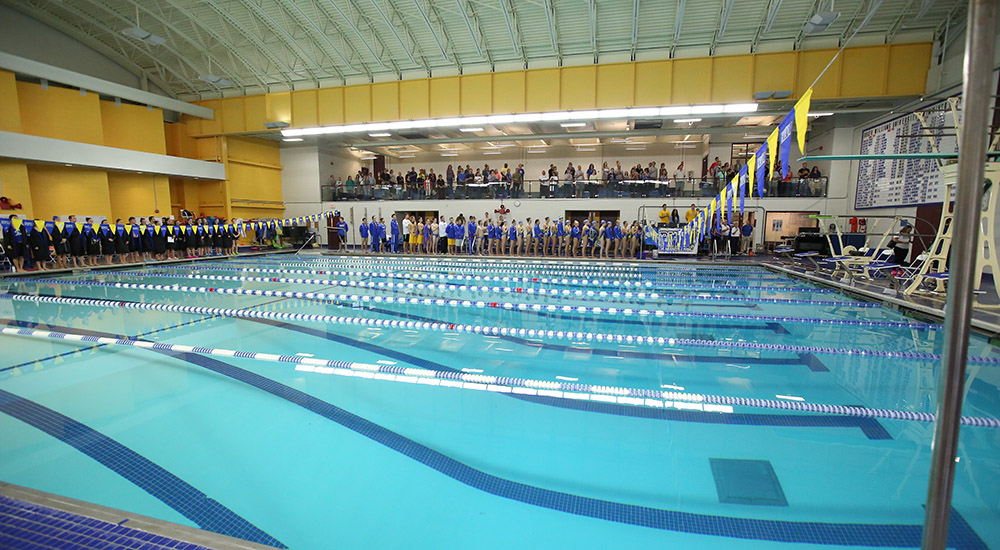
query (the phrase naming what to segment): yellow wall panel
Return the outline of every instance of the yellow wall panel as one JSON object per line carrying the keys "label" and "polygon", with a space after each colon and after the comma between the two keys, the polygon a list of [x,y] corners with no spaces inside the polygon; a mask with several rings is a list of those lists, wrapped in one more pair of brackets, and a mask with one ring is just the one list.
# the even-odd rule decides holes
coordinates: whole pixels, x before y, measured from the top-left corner
{"label": "yellow wall panel", "polygon": [[797,58],[797,52],[783,52],[779,53],[758,54],[753,56],[753,86],[751,92],[768,91],[794,90]]}
{"label": "yellow wall panel", "polygon": [[562,109],[578,110],[583,109],[593,109],[596,103],[596,81],[597,69],[595,65],[563,68],[561,72],[560,95],[560,104]]}
{"label": "yellow wall panel", "polygon": [[673,61],[652,61],[635,63],[634,92],[634,106],[662,106],[674,104],[672,93]]}
{"label": "yellow wall panel", "polygon": [[926,79],[921,76],[926,75],[930,66],[932,46],[929,42],[928,43],[890,45],[885,94],[890,95],[917,95],[926,93]]}
{"label": "yellow wall panel", "polygon": [[312,127],[318,125],[318,115],[317,90],[304,90],[291,93],[292,119],[292,126],[297,127]]}
{"label": "yellow wall panel", "polygon": [[44,91],[40,85],[18,81],[16,85],[22,131],[27,134],[99,145],[103,145],[103,134],[101,124],[101,114],[98,95],[94,93],[80,94],[79,90],[50,86]]}
{"label": "yellow wall panel", "polygon": [[280,169],[280,147],[278,143],[273,141],[259,139],[228,136],[230,137],[226,137],[228,160],[239,160],[272,166]]}
{"label": "yellow wall panel", "polygon": [[710,102],[712,65],[712,58],[694,58],[690,59],[675,59],[673,63],[672,86],[671,100],[673,104],[689,104]]}
{"label": "yellow wall panel", "polygon": [[560,110],[560,69],[538,69],[525,71],[525,107],[527,112]]}
{"label": "yellow wall panel", "polygon": [[166,154],[188,158],[197,158],[197,140],[191,137],[186,127],[188,123],[180,122],[178,123],[165,123]]}
{"label": "yellow wall panel", "polygon": [[221,116],[222,122],[222,129],[224,133],[243,132],[248,130],[245,115],[245,98],[240,97],[221,99],[219,110],[214,111],[217,119]]}
{"label": "yellow wall panel", "polygon": [[488,74],[466,75],[461,77],[461,115],[487,115],[492,113],[492,74]]}
{"label": "yellow wall panel", "polygon": [[155,108],[151,110],[144,106],[124,104],[119,106],[112,102],[101,100],[100,105],[102,119],[103,137],[104,145],[114,147],[160,154],[166,154],[165,130],[162,111]]}
{"label": "yellow wall panel", "polygon": [[373,121],[393,121],[399,119],[399,83],[395,81],[372,84],[371,92],[371,112]]}
{"label": "yellow wall panel", "polygon": [[[799,51],[794,97],[800,97],[830,61],[836,50]],[[834,62],[813,89],[813,99],[838,97],[840,85],[840,75],[844,56],[840,55]],[[925,74],[920,77],[925,79]]]}
{"label": "yellow wall panel", "polygon": [[492,112],[500,114],[520,113],[525,111],[525,84],[526,80],[524,71],[496,73],[493,76],[492,103]]}
{"label": "yellow wall panel", "polygon": [[748,102],[753,100],[752,81],[753,65],[746,56],[723,56],[713,58],[711,102],[716,103]]}
{"label": "yellow wall panel", "polygon": [[243,98],[245,129],[248,131],[259,131],[264,129],[263,123],[267,121],[267,105],[266,96],[262,95],[256,96],[248,96]]}
{"label": "yellow wall panel", "polygon": [[230,163],[228,167],[228,173],[231,197],[235,199],[271,201],[282,201],[281,171],[273,169],[236,163]]}
{"label": "yellow wall panel", "polygon": [[341,87],[321,89],[317,91],[318,107],[318,125],[335,125],[344,123],[344,89]]}
{"label": "yellow wall panel", "polygon": [[344,87],[344,105],[345,123],[371,122],[371,85],[358,85]]}
{"label": "yellow wall panel", "polygon": [[222,121],[225,114],[222,108],[222,104],[225,100],[218,99],[216,100],[208,100],[194,103],[214,110],[215,116],[214,120],[201,119],[201,132],[205,134],[218,134],[224,131]]}
{"label": "yellow wall panel", "polygon": [[0,70],[0,131],[18,132],[22,131],[20,116],[16,81],[13,73]]}
{"label": "yellow wall panel", "polygon": [[3,195],[9,198],[13,204],[22,204],[22,209],[2,212],[5,218],[11,214],[15,214],[23,218],[34,218],[34,213],[28,173],[26,163],[16,160],[0,159],[0,180],[3,186]]}
{"label": "yellow wall panel", "polygon": [[456,76],[451,77],[443,77],[435,78],[430,80],[430,117],[446,117],[457,116],[461,114],[460,78]]}
{"label": "yellow wall panel", "polygon": [[[883,46],[855,48],[844,51],[842,55],[843,63],[840,86],[840,95],[846,97],[859,97],[880,95],[884,93],[886,71],[888,60],[888,49]],[[922,82],[927,79],[921,78]]]}
{"label": "yellow wall panel", "polygon": [[618,64],[598,65],[596,79],[596,108],[610,108],[629,107],[633,106],[635,98],[635,63],[620,63]]}
{"label": "yellow wall panel", "polygon": [[146,174],[136,174],[111,171],[107,173],[107,178],[112,218],[121,218],[125,220],[132,215],[138,218],[158,215],[167,217],[171,212],[169,179],[165,176],[157,176]]}
{"label": "yellow wall panel", "polygon": [[188,115],[180,115],[180,122],[183,124],[188,136],[195,136],[201,134],[201,123],[202,119]]}
{"label": "yellow wall panel", "polygon": [[415,80],[401,81],[399,84],[399,119],[423,119],[429,117],[430,107],[430,91],[428,79],[419,79]]}
{"label": "yellow wall panel", "polygon": [[290,92],[280,92],[278,93],[271,93],[266,95],[265,109],[267,122],[283,121],[291,124],[292,120],[291,103]]}
{"label": "yellow wall panel", "polygon": [[213,137],[198,138],[196,141],[196,158],[201,160],[216,161],[221,161],[222,157],[221,144],[220,140],[223,138],[213,136]]}
{"label": "yellow wall panel", "polygon": [[31,165],[27,167],[35,219],[50,219],[55,215],[64,216],[70,214],[102,216],[111,216],[111,205],[106,171],[73,167],[39,165]]}

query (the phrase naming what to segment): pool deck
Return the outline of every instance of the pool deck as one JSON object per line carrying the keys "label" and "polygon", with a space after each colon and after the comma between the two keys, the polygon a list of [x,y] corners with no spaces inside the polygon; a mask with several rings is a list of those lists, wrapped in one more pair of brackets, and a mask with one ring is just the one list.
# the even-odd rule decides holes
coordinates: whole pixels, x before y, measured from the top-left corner
{"label": "pool deck", "polygon": [[213,549],[218,550],[268,550],[274,548],[194,528],[7,483],[0,482],[0,547],[98,549],[120,548],[154,550],[180,549],[189,550]]}

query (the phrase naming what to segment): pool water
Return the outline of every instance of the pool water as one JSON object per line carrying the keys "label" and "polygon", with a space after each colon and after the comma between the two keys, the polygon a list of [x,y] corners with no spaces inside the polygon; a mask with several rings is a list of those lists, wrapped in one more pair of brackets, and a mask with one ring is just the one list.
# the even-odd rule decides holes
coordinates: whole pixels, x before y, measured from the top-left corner
{"label": "pool water", "polygon": [[[934,413],[943,326],[751,265],[586,263],[275,255],[261,257],[0,281],[0,317],[6,327],[123,338],[252,353],[213,355],[204,349],[142,349],[109,343],[0,334],[0,480],[272,545],[293,548],[454,548],[674,546],[689,548],[860,547],[919,547],[934,425],[909,413]],[[1000,428],[968,425],[962,427],[950,536],[955,548],[1000,547]],[[964,415],[995,426],[1000,413],[1000,352],[977,336],[972,340]],[[383,374],[307,367],[301,358],[380,365]],[[855,415],[782,409],[782,404],[821,410],[817,405],[854,406]],[[470,382],[440,385],[428,371]],[[284,356],[285,363],[251,358],[253,352]]]}

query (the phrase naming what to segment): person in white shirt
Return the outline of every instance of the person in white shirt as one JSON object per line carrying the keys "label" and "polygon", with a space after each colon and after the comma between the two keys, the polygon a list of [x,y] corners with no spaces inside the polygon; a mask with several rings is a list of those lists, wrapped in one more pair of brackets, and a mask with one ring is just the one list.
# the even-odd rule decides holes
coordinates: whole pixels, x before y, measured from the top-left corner
{"label": "person in white shirt", "polygon": [[684,168],[684,164],[682,161],[674,172],[675,192],[676,196],[682,196],[686,176]]}
{"label": "person in white shirt", "polygon": [[445,216],[441,216],[439,223],[439,228],[438,253],[444,254],[447,250],[447,231],[448,223]]}
{"label": "person in white shirt", "polygon": [[405,254],[410,252],[409,236],[410,230],[410,224],[411,224],[409,215],[405,215],[403,219],[402,224],[402,228],[403,248]]}
{"label": "person in white shirt", "polygon": [[910,250],[910,245],[912,237],[910,235],[913,229],[913,225],[905,225],[900,231],[900,235],[893,237],[891,242],[892,242],[895,263],[902,266],[906,260]]}
{"label": "person in white shirt", "polygon": [[729,234],[730,255],[736,255],[740,253],[740,247],[741,225],[735,221],[730,224]]}

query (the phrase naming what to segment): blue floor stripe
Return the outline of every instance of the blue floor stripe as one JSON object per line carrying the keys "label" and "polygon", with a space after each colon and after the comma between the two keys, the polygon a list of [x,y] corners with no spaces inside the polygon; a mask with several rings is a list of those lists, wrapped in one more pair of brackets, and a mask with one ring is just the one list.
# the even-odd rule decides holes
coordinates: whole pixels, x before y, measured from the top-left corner
{"label": "blue floor stripe", "polygon": [[40,430],[76,449],[123,477],[187,518],[203,529],[265,545],[286,548],[281,542],[255,526],[239,515],[153,462],[115,440],[81,423],[35,402],[0,389],[0,411]]}

